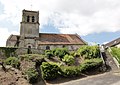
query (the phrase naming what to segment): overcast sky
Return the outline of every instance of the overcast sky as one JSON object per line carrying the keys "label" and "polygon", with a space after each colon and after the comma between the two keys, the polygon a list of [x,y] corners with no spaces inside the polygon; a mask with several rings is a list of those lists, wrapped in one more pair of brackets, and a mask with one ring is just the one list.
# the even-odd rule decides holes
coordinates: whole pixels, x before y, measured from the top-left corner
{"label": "overcast sky", "polygon": [[78,34],[85,40],[89,42],[102,43],[110,41],[113,39],[120,37],[120,0],[0,0],[0,36],[1,34],[0,41],[0,46],[5,46],[6,39],[8,38],[10,34],[19,34],[20,24],[22,17],[22,9],[31,10],[39,11],[40,23],[40,32],[49,32],[64,33],[73,34],[77,33]]}

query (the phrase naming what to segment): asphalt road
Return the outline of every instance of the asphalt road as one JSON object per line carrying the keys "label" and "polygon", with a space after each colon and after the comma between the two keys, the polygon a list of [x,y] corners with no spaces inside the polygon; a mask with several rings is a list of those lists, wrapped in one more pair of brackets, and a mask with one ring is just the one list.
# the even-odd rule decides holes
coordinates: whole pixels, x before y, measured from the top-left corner
{"label": "asphalt road", "polygon": [[109,72],[103,74],[91,76],[84,78],[76,80],[73,80],[65,83],[59,84],[57,85],[120,85],[120,70],[116,71],[112,72],[113,71]]}

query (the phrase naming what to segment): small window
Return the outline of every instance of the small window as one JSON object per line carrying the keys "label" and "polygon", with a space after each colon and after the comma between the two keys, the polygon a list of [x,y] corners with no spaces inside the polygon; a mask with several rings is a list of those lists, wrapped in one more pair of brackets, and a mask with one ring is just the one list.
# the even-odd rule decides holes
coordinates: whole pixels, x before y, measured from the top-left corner
{"label": "small window", "polygon": [[65,48],[67,46],[64,45],[61,47]]}
{"label": "small window", "polygon": [[35,17],[33,15],[32,17],[32,22],[34,22],[35,21]]}
{"label": "small window", "polygon": [[28,15],[27,17],[27,22],[29,22],[30,21],[30,17]]}
{"label": "small window", "polygon": [[50,50],[50,47],[48,46],[46,46],[46,50]]}
{"label": "small window", "polygon": [[29,49],[31,49],[31,46],[28,46]]}
{"label": "small window", "polygon": [[28,54],[32,54],[31,47],[32,46],[28,46],[27,54],[28,52]]}

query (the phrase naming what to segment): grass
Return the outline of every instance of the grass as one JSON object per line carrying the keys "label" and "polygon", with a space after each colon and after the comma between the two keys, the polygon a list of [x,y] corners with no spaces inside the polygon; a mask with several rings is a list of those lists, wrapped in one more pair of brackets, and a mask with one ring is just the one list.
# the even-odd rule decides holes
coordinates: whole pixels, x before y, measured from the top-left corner
{"label": "grass", "polygon": [[118,48],[112,47],[111,50],[112,50],[111,53],[113,56],[114,57],[118,60],[118,61],[120,65],[120,48]]}

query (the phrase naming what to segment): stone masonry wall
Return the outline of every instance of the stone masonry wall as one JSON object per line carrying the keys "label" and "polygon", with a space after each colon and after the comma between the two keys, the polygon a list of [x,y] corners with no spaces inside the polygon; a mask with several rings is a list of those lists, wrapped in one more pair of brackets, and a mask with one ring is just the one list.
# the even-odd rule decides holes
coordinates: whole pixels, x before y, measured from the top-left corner
{"label": "stone masonry wall", "polygon": [[[12,56],[17,57],[19,55],[29,54],[28,53],[28,48],[16,48],[4,47],[0,47],[0,59],[4,59]],[[36,49],[32,48],[34,49],[31,49],[31,53],[34,54],[40,54],[44,53],[44,50]]]}

